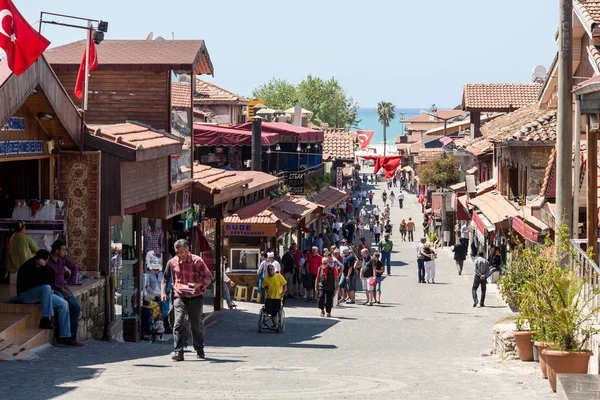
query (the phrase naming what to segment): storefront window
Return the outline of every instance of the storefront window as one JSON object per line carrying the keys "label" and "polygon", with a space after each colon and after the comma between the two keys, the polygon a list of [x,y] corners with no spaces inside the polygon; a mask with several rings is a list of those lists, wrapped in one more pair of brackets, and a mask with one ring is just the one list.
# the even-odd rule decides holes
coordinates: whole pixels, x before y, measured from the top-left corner
{"label": "storefront window", "polygon": [[123,221],[111,226],[111,265],[113,278],[115,313],[115,321],[129,317],[135,317],[136,313],[135,311],[139,300],[136,282],[138,275],[139,264],[137,259],[136,238],[136,217],[132,215],[124,216]]}
{"label": "storefront window", "polygon": [[192,92],[195,88],[191,71],[172,71],[171,76],[171,85],[172,89],[171,104],[171,133],[185,140],[184,141],[181,153],[171,156],[171,183],[175,184],[191,178],[192,164],[192,132],[193,128],[192,109]]}
{"label": "storefront window", "polygon": [[256,248],[230,248],[230,263],[232,271],[257,271],[259,264],[259,259],[260,249]]}

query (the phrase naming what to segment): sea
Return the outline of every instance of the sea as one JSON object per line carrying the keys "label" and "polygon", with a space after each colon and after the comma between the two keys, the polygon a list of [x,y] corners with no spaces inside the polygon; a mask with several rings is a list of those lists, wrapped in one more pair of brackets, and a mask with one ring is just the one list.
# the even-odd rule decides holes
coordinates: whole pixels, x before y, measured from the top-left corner
{"label": "sea", "polygon": [[[369,130],[373,130],[374,134],[372,139],[371,144],[376,145],[383,145],[384,141],[383,136],[383,127],[378,120],[378,116],[376,108],[359,108],[357,115],[357,119],[360,120],[357,127],[353,127],[350,129]],[[396,108],[395,112],[396,118],[391,121],[390,125],[387,129],[387,140],[388,146],[395,143],[395,139],[397,135],[404,134],[404,123],[400,123],[399,120],[420,115],[420,110],[429,110],[429,107],[426,108]]]}

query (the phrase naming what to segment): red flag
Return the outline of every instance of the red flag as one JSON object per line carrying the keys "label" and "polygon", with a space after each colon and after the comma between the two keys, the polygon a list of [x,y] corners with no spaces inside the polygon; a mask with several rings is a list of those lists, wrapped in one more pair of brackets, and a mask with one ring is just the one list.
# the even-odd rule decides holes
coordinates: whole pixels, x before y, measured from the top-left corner
{"label": "red flag", "polygon": [[39,58],[50,43],[46,38],[33,29],[12,3],[10,0],[0,0],[0,46],[6,54],[8,66],[12,72],[18,76],[26,70]]}
{"label": "red flag", "polygon": [[[83,86],[85,79],[85,69],[86,55],[86,51],[84,50],[82,61],[79,69],[75,87],[74,94],[76,98],[81,100],[83,96]],[[90,48],[89,65],[88,72],[95,70],[98,66],[98,60],[94,42],[92,39],[92,32],[90,29],[89,33],[90,37]]]}
{"label": "red flag", "polygon": [[362,150],[366,150],[370,144],[371,141],[374,133],[374,131],[357,131],[357,138],[359,143]]}
{"label": "red flag", "polygon": [[362,158],[367,159],[375,159],[375,164],[373,173],[377,174],[382,167],[384,169],[384,173],[387,179],[392,178],[400,164],[401,156],[389,156],[385,157],[379,156],[362,156]]}

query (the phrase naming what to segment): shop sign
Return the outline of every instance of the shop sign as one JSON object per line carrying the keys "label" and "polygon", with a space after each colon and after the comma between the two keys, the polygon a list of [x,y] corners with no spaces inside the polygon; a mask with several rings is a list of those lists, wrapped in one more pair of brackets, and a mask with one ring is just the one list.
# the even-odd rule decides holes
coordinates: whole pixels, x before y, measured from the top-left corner
{"label": "shop sign", "polygon": [[33,140],[31,141],[0,141],[0,155],[28,154],[32,154],[43,153],[43,147],[44,141],[40,140]]}
{"label": "shop sign", "polygon": [[336,185],[337,189],[341,190],[343,185],[343,168],[341,167],[337,167],[336,176]]}
{"label": "shop sign", "polygon": [[11,117],[0,130],[4,130],[5,131],[9,130],[14,131],[24,131],[25,129],[25,118],[19,117]]}
{"label": "shop sign", "polygon": [[304,195],[305,190],[304,173],[289,173],[285,175],[285,179],[286,185],[289,189],[291,194],[296,195]]}
{"label": "shop sign", "polygon": [[223,236],[247,236],[270,237],[276,237],[276,224],[240,223],[224,223]]}

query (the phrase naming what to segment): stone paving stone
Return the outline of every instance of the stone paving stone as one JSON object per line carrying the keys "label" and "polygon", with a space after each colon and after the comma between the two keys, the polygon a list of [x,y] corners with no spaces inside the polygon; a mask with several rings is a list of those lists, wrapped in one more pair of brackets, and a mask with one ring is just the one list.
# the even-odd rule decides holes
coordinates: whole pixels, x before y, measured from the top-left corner
{"label": "stone paving stone", "polygon": [[[458,276],[449,252],[441,249],[437,263],[436,285],[418,284],[415,260],[415,243],[400,242],[397,231],[400,220],[412,216],[418,226],[415,240],[422,235],[419,207],[415,195],[406,195],[405,208],[392,207],[395,241],[392,276],[384,280],[381,306],[350,305],[335,307],[332,318],[321,318],[315,304],[290,299],[286,307],[287,321],[286,332],[282,334],[256,332],[258,304],[241,303],[238,310],[217,313],[215,322],[206,331],[206,361],[196,361],[194,353],[186,353],[186,362],[174,363],[167,357],[172,348],[172,342],[142,343],[138,344],[88,341],[84,348],[52,348],[40,354],[38,360],[27,362],[0,362],[0,386],[3,400],[50,398],[95,400],[164,398],[241,399],[433,399],[537,399],[554,398],[547,381],[542,379],[538,364],[503,360],[490,355],[493,324],[509,313],[493,285],[488,286],[487,308],[472,308],[470,289],[473,277],[472,263],[467,261],[463,276]],[[381,205],[380,190],[376,190],[375,203]],[[364,293],[358,293],[358,300],[364,299]]]}

